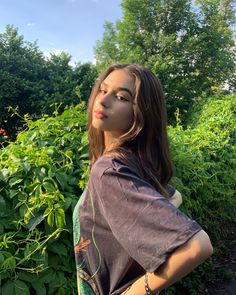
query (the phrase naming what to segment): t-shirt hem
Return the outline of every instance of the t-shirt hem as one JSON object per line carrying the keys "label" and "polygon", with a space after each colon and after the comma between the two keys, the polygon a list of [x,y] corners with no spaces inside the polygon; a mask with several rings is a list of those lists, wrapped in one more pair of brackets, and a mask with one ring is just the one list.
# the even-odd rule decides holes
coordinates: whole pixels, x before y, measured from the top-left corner
{"label": "t-shirt hem", "polygon": [[[168,247],[162,250],[163,253],[169,253],[166,255],[162,257],[164,258],[156,260],[156,262],[153,266],[151,263],[151,265],[144,268],[146,272],[154,272],[164,263],[165,263],[169,256],[177,249],[186,243],[196,234],[202,230],[202,228],[200,227],[196,229],[197,230],[191,232],[185,240],[181,241],[181,236],[178,236],[175,240],[168,243],[170,245],[174,243],[179,237],[180,239],[180,243],[175,247],[171,249],[168,249]],[[191,228],[187,228],[183,233],[183,234],[189,231],[190,229]]]}

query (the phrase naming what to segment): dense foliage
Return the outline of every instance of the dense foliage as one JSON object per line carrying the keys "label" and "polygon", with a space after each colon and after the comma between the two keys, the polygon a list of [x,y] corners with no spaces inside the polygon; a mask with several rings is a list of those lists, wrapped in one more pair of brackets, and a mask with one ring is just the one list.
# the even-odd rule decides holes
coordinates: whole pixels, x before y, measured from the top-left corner
{"label": "dense foliage", "polygon": [[178,106],[182,115],[192,108],[193,101],[198,97],[211,94],[224,89],[226,85],[230,89],[235,89],[235,51],[233,29],[233,25],[235,21],[235,9],[232,1],[225,0],[221,1],[209,0],[196,1],[184,0],[124,0],[120,3],[123,10],[123,17],[114,24],[106,22],[104,26],[105,31],[102,40],[98,41],[95,50],[95,54],[98,68],[103,69],[112,63],[129,62],[137,62],[145,65],[156,73],[160,78],[166,93],[169,118],[173,120],[173,114]]}
{"label": "dense foliage", "polygon": [[85,113],[81,105],[67,110],[61,115],[56,117],[45,117],[35,122],[28,122],[29,130],[18,135],[17,141],[1,151],[0,158],[0,202],[1,206],[0,237],[0,291],[1,295],[28,294],[76,294],[75,289],[76,281],[72,247],[72,223],[71,216],[73,208],[79,197],[83,186],[83,174],[85,170],[84,165],[87,160],[86,140],[84,136],[85,120]]}
{"label": "dense foliage", "polygon": [[[175,175],[172,180],[176,186],[184,195],[183,202],[181,209],[200,223],[210,236],[213,244],[214,249],[213,262],[209,260],[176,286],[177,294],[193,294],[191,295],[199,294],[199,290],[203,290],[204,280],[216,279],[218,276],[222,278],[227,270],[222,267],[220,269],[216,267],[217,261],[222,254],[225,253],[230,245],[230,241],[229,237],[236,224],[236,197],[235,199],[236,186],[235,182],[236,176],[236,133],[235,129],[236,123],[235,110],[235,105],[236,95],[213,97],[203,100],[194,110],[189,121],[189,127],[185,129],[181,126],[179,117],[177,111],[177,127],[169,127],[169,134],[171,141],[171,146],[175,167]],[[170,291],[166,294],[172,294]]]}
{"label": "dense foliage", "polygon": [[[88,160],[85,126],[86,116],[82,105],[65,109],[62,114],[51,117],[46,116],[35,122],[28,120],[28,130],[18,135],[16,142],[10,144],[0,152],[0,202],[1,206],[0,233],[0,291],[1,295],[28,294],[76,294],[76,282],[72,240],[72,211],[86,183]],[[216,259],[224,242],[224,238],[229,230],[228,225],[236,221],[236,207],[234,195],[236,166],[235,149],[235,117],[233,117],[235,96],[213,97],[201,105],[192,115],[193,122],[186,130],[182,127],[177,113],[177,127],[169,127],[170,142],[176,169],[173,181],[176,186],[183,194],[183,203],[182,210],[200,222],[210,235],[213,241]],[[162,293],[167,295],[178,294],[194,295],[199,294],[202,282],[214,272],[214,265],[208,261],[196,271],[176,285]]]}

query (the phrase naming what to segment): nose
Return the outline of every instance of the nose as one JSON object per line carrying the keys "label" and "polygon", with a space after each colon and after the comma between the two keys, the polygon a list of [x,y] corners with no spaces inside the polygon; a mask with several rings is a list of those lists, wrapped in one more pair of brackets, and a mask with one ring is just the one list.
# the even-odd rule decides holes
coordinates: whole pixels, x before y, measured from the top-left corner
{"label": "nose", "polygon": [[111,102],[112,94],[109,92],[108,92],[104,94],[100,94],[98,98],[98,102],[105,108],[108,108],[110,106]]}

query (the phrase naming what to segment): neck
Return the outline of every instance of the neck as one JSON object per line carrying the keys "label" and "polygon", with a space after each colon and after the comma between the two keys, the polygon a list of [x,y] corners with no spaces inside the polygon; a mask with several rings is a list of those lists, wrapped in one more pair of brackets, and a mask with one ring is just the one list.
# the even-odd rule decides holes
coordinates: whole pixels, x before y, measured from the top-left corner
{"label": "neck", "polygon": [[105,148],[105,152],[112,150],[117,144],[118,134],[116,137],[114,133],[108,132],[104,132],[104,138]]}

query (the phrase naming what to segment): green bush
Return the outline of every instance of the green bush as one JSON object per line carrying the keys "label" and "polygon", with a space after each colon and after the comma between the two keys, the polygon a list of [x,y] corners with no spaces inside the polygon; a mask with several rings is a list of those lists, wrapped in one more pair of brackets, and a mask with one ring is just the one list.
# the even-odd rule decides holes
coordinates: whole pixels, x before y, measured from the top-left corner
{"label": "green bush", "polygon": [[[0,153],[0,203],[1,207],[0,218],[0,293],[4,295],[25,294],[76,294],[76,279],[72,238],[72,211],[86,183],[87,177],[88,157],[87,150],[88,144],[85,130],[86,116],[83,105],[68,108],[62,115],[51,117],[45,117],[35,122],[28,121],[28,130],[18,135],[17,141],[2,149]],[[169,127],[169,134],[175,167],[173,182],[183,196],[182,210],[198,221],[209,234],[213,242],[216,258],[224,244],[230,224],[236,221],[235,186],[236,161],[235,156],[235,119],[233,109],[234,95],[207,99],[191,116],[192,122],[188,128],[183,129],[177,113],[177,127]],[[167,295],[178,294],[198,295],[202,287],[202,282],[208,278],[211,273],[215,271],[212,260],[208,260],[190,275],[174,286],[162,293]]]}
{"label": "green bush", "polygon": [[28,122],[29,127],[28,131],[19,134],[17,140],[2,150],[0,154],[0,202],[1,206],[0,237],[0,291],[1,295],[28,294],[76,294],[76,283],[72,236],[72,211],[80,195],[85,182],[84,177],[86,170],[88,158],[87,149],[87,138],[85,134],[85,128],[86,116],[82,105],[65,110],[62,115],[53,117],[45,117],[35,122]]}
{"label": "green bush", "polygon": [[210,230],[212,238],[216,240],[224,237],[227,233],[227,229],[222,224],[236,221],[235,192],[236,166],[235,139],[236,141],[235,132],[236,121],[235,114],[235,103],[236,95],[214,98],[216,97],[209,98],[203,103],[197,112],[195,111],[192,116],[192,123],[186,130],[181,126],[177,115],[177,127],[169,127],[169,133],[173,158],[175,166],[175,176],[173,180],[184,195],[183,210],[196,219],[208,230]]}
{"label": "green bush", "polygon": [[194,219],[196,219],[209,234],[213,244],[214,250],[213,260],[209,260],[200,267],[176,286],[175,291],[165,293],[169,295],[174,294],[199,294],[203,281],[213,275],[217,276],[213,263],[217,258],[223,249],[227,248],[227,238],[232,228],[232,224],[236,224],[236,209],[235,186],[236,173],[235,132],[236,121],[235,118],[235,105],[236,95],[216,97],[208,98],[195,108],[192,114],[189,126],[185,130],[182,126],[177,112],[177,127],[169,127],[169,133],[173,158],[175,166],[175,173],[173,179],[174,184],[183,196],[183,204],[180,208]]}

